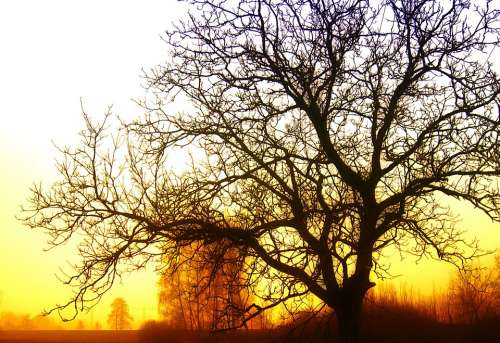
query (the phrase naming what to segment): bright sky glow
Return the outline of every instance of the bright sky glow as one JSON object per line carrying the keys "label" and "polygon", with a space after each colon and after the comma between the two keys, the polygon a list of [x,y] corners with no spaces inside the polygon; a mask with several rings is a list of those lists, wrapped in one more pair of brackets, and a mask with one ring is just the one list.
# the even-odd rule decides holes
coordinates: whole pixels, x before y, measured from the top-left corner
{"label": "bright sky glow", "polygon": [[[21,0],[0,2],[0,125],[0,291],[3,295],[0,300],[0,312],[9,311],[36,314],[56,303],[64,301],[70,291],[55,278],[60,266],[69,271],[66,261],[74,260],[71,246],[44,253],[46,237],[37,232],[30,232],[14,219],[32,183],[42,181],[47,184],[55,178],[54,159],[58,156],[52,142],[61,145],[75,143],[83,122],[80,115],[80,97],[87,112],[98,118],[112,103],[114,112],[125,118],[133,118],[142,112],[130,99],[145,95],[141,85],[142,68],[147,69],[165,60],[166,48],[160,37],[166,28],[184,13],[179,3],[174,0],[125,1],[121,0],[51,1]],[[104,322],[114,296],[124,296],[127,300],[138,325],[143,319],[156,317],[156,274],[149,272],[128,277],[109,294],[96,310],[93,319]]]}
{"label": "bright sky glow", "polygon": [[[0,312],[10,311],[34,315],[56,303],[65,301],[70,291],[56,279],[60,267],[68,269],[66,262],[76,260],[70,246],[44,253],[46,237],[38,232],[30,232],[15,219],[32,183],[40,181],[48,185],[55,178],[54,161],[58,154],[52,143],[60,145],[76,143],[77,134],[83,123],[80,116],[80,98],[82,98],[87,112],[96,117],[103,113],[108,105],[113,105],[113,111],[124,118],[133,118],[142,112],[130,99],[143,96],[145,91],[141,88],[141,68],[147,69],[166,59],[166,46],[159,37],[174,19],[182,17],[185,12],[176,0],[150,0],[136,1],[114,0],[56,1],[19,0],[0,2],[0,281]],[[130,275],[108,295],[92,314],[92,319],[104,322],[114,296],[121,296],[128,300],[136,325],[144,319],[156,317],[156,288],[157,276],[151,271]],[[450,267],[423,262],[416,267],[413,257],[401,263],[397,254],[394,259],[394,274],[405,274],[403,280],[425,290],[446,281]],[[500,224],[493,224],[488,218],[466,206],[451,204],[464,220],[463,225],[480,239],[483,248],[496,249],[500,244]]]}

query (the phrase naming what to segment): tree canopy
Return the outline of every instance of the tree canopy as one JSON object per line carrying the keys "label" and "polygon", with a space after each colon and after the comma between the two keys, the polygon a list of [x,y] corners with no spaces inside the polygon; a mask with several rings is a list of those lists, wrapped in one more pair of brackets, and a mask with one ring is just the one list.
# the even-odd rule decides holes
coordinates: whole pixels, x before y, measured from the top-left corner
{"label": "tree canopy", "polygon": [[[141,102],[146,114],[110,136],[108,129],[110,113],[101,122],[92,122],[86,114],[81,146],[63,149],[58,168],[60,179],[49,188],[34,186],[24,223],[51,233],[54,246],[83,234],[84,240],[79,246],[81,261],[67,281],[79,289],[73,298],[56,309],[77,305],[77,311],[101,298],[121,272],[140,268],[152,260],[171,261],[172,266],[192,258],[182,253],[184,247],[222,242],[220,252],[210,257],[221,262],[227,249],[238,249],[244,285],[262,300],[244,309],[249,317],[283,302],[313,294],[335,312],[345,341],[358,339],[360,306],[367,290],[374,285],[369,274],[385,275],[387,268],[379,257],[391,246],[407,253],[438,258],[459,265],[477,252],[474,243],[468,244],[446,203],[447,196],[468,202],[497,222],[500,217],[499,78],[489,57],[499,46],[499,11],[491,0],[472,5],[469,1],[403,0],[280,0],[190,0],[192,13],[164,36],[171,52],[166,63],[151,70],[146,77],[150,97]],[[175,172],[170,157],[180,149],[192,152],[192,161],[183,172]],[[175,110],[178,103],[188,104],[186,111]]]}

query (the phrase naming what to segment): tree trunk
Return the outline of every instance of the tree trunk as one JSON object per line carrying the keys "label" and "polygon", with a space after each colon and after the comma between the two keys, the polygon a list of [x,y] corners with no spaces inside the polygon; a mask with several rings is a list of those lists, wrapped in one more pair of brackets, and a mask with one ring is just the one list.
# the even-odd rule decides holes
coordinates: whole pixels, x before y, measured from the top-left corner
{"label": "tree trunk", "polygon": [[342,300],[340,306],[335,311],[337,320],[339,340],[342,343],[357,343],[361,342],[361,317],[363,297],[363,293],[355,292],[358,294],[351,294]]}
{"label": "tree trunk", "polygon": [[[339,338],[341,343],[356,343],[361,342],[361,319],[363,302],[366,292],[375,285],[369,278],[372,265],[372,251],[373,245],[369,239],[360,237],[360,241],[356,265],[355,273],[344,282],[341,289],[337,295],[338,299],[333,307],[335,311],[337,320]],[[372,229],[373,225],[365,224],[363,232],[372,232],[373,230],[365,229],[368,227]],[[375,218],[367,222],[374,222]]]}
{"label": "tree trunk", "polygon": [[336,318],[338,326],[338,334],[341,343],[356,343],[361,342],[361,322],[363,302],[367,291],[376,284],[369,281],[369,267],[365,268],[358,268],[364,272],[350,278],[343,286],[342,290],[338,294],[338,300],[333,307],[336,314]]}

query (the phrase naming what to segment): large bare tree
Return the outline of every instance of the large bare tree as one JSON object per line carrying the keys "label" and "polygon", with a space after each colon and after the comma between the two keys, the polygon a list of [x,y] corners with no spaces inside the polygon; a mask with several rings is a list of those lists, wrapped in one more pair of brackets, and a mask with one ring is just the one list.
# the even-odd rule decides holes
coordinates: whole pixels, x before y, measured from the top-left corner
{"label": "large bare tree", "polygon": [[[388,246],[421,256],[432,256],[458,265],[476,252],[474,244],[468,245],[447,206],[448,197],[466,201],[495,221],[499,221],[499,104],[500,81],[489,58],[500,43],[499,11],[490,0],[477,4],[462,0],[280,0],[190,0],[192,14],[164,36],[171,53],[167,62],[147,75],[150,97],[142,103],[147,114],[110,138],[106,136],[106,120],[94,124],[85,116],[87,128],[82,134],[82,146],[63,150],[59,170],[61,179],[50,188],[34,187],[25,220],[28,225],[49,232],[56,246],[79,234],[81,262],[66,282],[78,287],[74,297],[56,309],[74,306],[77,311],[99,299],[122,271],[140,268],[153,259],[179,261],[183,247],[224,241],[228,249],[240,249],[246,286],[262,299],[245,309],[248,318],[282,302],[313,295],[335,312],[343,342],[359,340],[360,314],[365,293],[374,285],[369,276],[388,272],[380,257]],[[175,151],[184,149],[196,157],[181,173],[169,164]],[[178,103],[186,104],[183,111],[176,110]]]}

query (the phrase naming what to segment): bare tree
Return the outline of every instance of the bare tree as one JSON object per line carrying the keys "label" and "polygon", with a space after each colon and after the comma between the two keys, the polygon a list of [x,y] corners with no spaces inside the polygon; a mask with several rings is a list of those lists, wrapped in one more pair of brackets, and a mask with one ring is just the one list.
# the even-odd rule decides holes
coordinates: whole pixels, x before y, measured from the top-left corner
{"label": "bare tree", "polygon": [[[66,282],[79,288],[73,299],[56,307],[57,311],[74,305],[77,311],[96,302],[122,272],[141,268],[152,259],[176,261],[184,248],[196,242],[204,245],[223,240],[242,252],[246,287],[261,300],[243,309],[248,319],[273,306],[313,294],[335,312],[343,342],[359,340],[359,321],[364,295],[373,285],[370,274],[384,275],[388,269],[381,258],[384,249],[392,246],[404,253],[433,257],[459,265],[477,253],[475,242],[466,242],[446,202],[447,196],[468,202],[494,220],[499,221],[499,79],[489,58],[499,44],[499,11],[490,0],[477,5],[463,0],[385,0],[371,3],[367,0],[190,0],[194,12],[165,37],[171,52],[169,61],[148,73],[149,89],[155,96],[142,102],[147,114],[112,137],[106,137],[106,121],[92,124],[86,115],[81,147],[63,149],[59,169],[61,180],[48,189],[35,185],[24,222],[31,227],[44,229],[53,236],[52,245],[60,245],[78,233],[85,238],[78,250],[83,260]],[[184,172],[175,172],[168,163],[171,154],[182,147],[197,156]],[[191,109],[176,113],[175,104],[188,103]]]}
{"label": "bare tree", "polygon": [[111,311],[108,316],[108,325],[114,330],[123,330],[130,329],[131,327],[132,318],[130,314],[127,302],[122,298],[115,298],[111,305]]}

